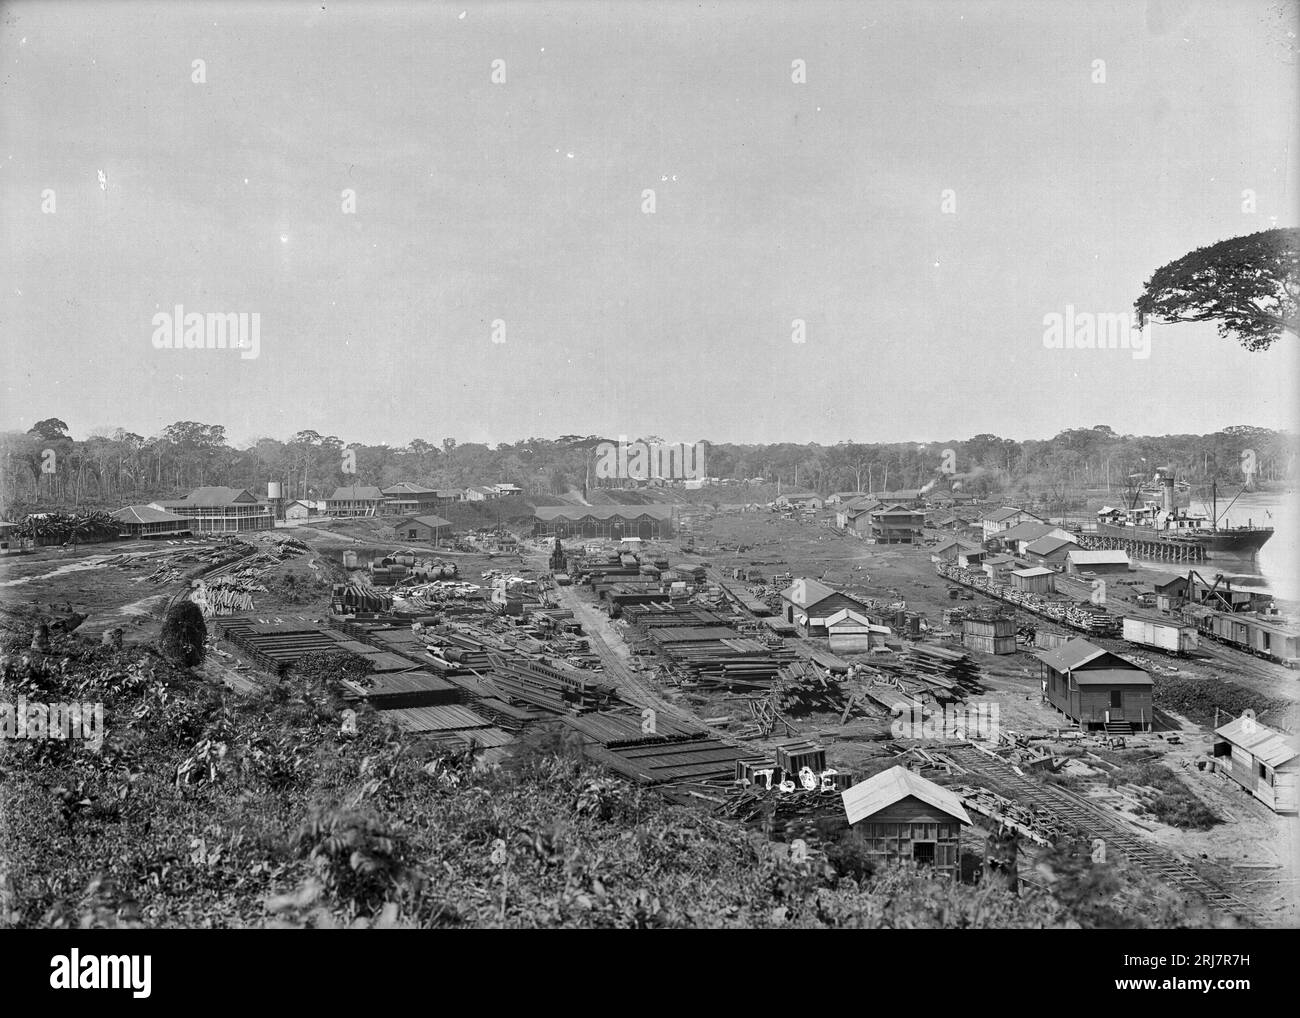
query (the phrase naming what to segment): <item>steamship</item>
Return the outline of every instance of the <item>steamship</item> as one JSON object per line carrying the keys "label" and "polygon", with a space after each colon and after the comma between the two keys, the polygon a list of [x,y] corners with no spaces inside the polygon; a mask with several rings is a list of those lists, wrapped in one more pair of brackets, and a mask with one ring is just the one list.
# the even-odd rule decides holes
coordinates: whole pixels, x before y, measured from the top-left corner
{"label": "steamship", "polygon": [[1147,501],[1140,507],[1131,506],[1127,509],[1105,508],[1098,512],[1096,530],[1097,535],[1141,541],[1202,545],[1208,560],[1255,560],[1260,548],[1274,535],[1273,527],[1243,526],[1221,527],[1217,524],[1217,486],[1212,488],[1212,515],[1208,516],[1174,506],[1175,476],[1171,468],[1161,468],[1155,477],[1162,494],[1161,501]]}

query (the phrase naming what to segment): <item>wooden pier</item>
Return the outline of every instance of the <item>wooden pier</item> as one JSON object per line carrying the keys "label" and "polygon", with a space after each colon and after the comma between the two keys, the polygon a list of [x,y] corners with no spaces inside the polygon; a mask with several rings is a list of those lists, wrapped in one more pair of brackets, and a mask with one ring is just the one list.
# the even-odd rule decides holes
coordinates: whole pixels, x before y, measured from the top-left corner
{"label": "wooden pier", "polygon": [[1154,541],[1090,534],[1079,534],[1076,539],[1081,548],[1088,550],[1126,550],[1133,559],[1168,561],[1186,563],[1198,563],[1206,561],[1206,550],[1202,543],[1190,541]]}

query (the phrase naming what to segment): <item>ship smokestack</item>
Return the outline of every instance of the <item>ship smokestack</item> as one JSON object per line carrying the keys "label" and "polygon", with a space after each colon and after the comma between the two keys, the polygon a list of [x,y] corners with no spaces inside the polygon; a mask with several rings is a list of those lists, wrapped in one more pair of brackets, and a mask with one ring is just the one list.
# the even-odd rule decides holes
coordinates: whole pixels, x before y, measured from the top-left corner
{"label": "ship smokestack", "polygon": [[1175,477],[1171,468],[1160,468],[1158,472],[1163,491],[1163,508],[1166,513],[1172,513],[1174,509],[1174,497]]}

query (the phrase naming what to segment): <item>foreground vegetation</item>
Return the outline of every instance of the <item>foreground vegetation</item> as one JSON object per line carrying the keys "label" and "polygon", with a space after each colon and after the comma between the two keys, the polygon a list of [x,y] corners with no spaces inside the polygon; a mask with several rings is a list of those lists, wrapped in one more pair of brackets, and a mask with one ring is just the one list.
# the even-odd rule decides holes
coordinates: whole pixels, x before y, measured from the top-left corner
{"label": "foreground vegetation", "polygon": [[106,735],[99,753],[76,741],[0,740],[0,924],[19,927],[466,926],[573,927],[1080,927],[1205,925],[1137,875],[1089,863],[1086,846],[1063,845],[1044,854],[1018,897],[1001,886],[945,885],[907,867],[872,873],[850,843],[834,844],[798,864],[758,835],[704,813],[683,808],[594,768],[559,734],[541,730],[498,769],[476,770],[471,759],[412,744],[366,711],[350,732],[333,687],[347,663],[314,660],[262,694],[241,697],[176,665],[149,648],[115,649],[56,634],[46,654],[12,641],[0,661],[0,700],[104,702]]}

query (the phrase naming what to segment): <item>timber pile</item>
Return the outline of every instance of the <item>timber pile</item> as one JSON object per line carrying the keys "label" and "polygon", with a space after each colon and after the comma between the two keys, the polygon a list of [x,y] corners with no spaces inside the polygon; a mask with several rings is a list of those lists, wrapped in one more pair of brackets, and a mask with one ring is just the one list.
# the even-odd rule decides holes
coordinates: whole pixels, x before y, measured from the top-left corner
{"label": "timber pile", "polygon": [[552,662],[493,652],[489,654],[492,672],[491,682],[509,698],[543,707],[556,713],[591,711],[621,703],[614,688],[592,679],[581,671]]}
{"label": "timber pile", "polygon": [[241,570],[239,574],[217,576],[207,581],[201,580],[195,581],[195,586],[189,597],[200,609],[205,618],[232,615],[236,613],[252,611],[254,607],[253,592],[265,592],[265,587],[254,579],[251,571]]}
{"label": "timber pile", "polygon": [[800,788],[788,793],[759,788],[740,792],[718,809],[717,813],[751,827],[761,827],[773,837],[799,837],[812,844],[828,836],[835,837],[839,830],[847,827],[842,796],[839,790],[820,790],[810,791]]}
{"label": "timber pile", "polygon": [[1045,846],[1062,834],[1045,811],[1021,805],[985,788],[968,786],[960,786],[950,789],[962,798],[963,804],[970,811],[978,813],[996,822],[1008,825],[1039,845]]}
{"label": "timber pile", "polygon": [[949,775],[963,775],[969,772],[939,750],[919,747],[911,747],[896,754],[905,767],[923,774],[927,771]]}
{"label": "timber pile", "polygon": [[776,709],[786,715],[797,716],[819,711],[841,713],[845,708],[846,703],[843,682],[813,660],[787,662],[782,665],[771,690],[771,698]]}

